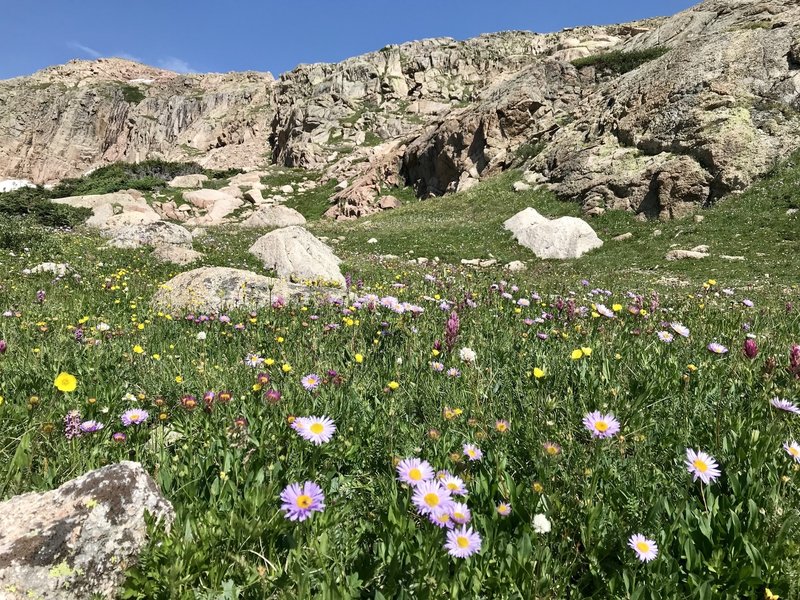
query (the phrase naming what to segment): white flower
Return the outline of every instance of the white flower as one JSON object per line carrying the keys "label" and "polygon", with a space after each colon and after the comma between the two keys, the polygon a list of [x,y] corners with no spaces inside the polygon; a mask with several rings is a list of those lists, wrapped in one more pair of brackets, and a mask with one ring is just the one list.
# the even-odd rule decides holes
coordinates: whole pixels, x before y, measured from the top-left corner
{"label": "white flower", "polygon": [[206,340],[207,335],[205,331],[202,331],[197,334],[196,338],[198,341],[202,341]]}
{"label": "white flower", "polygon": [[475,362],[477,358],[476,352],[472,349],[468,347],[465,347],[460,350],[459,354],[460,358],[463,362],[471,364]]}
{"label": "white flower", "polygon": [[131,403],[129,402],[134,402],[137,400],[136,396],[131,393],[126,393],[121,399],[125,402]]}
{"label": "white flower", "polygon": [[95,326],[97,330],[103,332],[107,331],[110,329],[110,325],[104,322],[102,322]]}
{"label": "white flower", "polygon": [[538,514],[534,516],[533,523],[533,528],[536,533],[541,534],[545,534],[551,531],[551,523],[544,514]]}

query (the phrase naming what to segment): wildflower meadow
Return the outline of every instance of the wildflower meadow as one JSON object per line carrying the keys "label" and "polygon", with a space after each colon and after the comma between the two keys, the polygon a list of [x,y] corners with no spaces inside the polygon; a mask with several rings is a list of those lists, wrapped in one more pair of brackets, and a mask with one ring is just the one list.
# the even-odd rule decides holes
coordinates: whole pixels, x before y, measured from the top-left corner
{"label": "wildflower meadow", "polygon": [[[89,470],[126,459],[143,463],[178,514],[169,533],[153,526],[146,551],[128,572],[123,598],[721,598],[800,597],[800,323],[797,286],[748,287],[722,278],[640,285],[632,278],[573,276],[571,272],[514,274],[449,266],[353,263],[344,302],[319,298],[304,305],[280,302],[260,311],[234,310],[218,314],[157,311],[148,300],[174,272],[148,262],[146,251],[99,250],[93,237],[63,233],[38,250],[5,253],[0,263],[7,274],[0,286],[0,443],[2,496],[52,488]],[[18,275],[38,254],[67,258],[76,270],[68,275]],[[213,234],[235,254],[235,237]]]}

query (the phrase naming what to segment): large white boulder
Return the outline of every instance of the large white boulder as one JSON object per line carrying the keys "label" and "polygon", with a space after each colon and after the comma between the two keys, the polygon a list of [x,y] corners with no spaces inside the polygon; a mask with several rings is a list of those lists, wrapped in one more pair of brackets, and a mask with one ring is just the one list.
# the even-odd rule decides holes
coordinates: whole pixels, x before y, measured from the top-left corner
{"label": "large white boulder", "polygon": [[241,227],[250,228],[270,227],[279,228],[300,225],[304,225],[306,221],[302,214],[295,210],[285,206],[279,205],[275,206],[263,206],[257,210],[241,223]]}
{"label": "large white boulder", "polygon": [[340,260],[329,247],[302,227],[290,226],[270,232],[258,239],[249,249],[250,253],[261,260],[265,268],[274,270],[280,276],[304,282],[334,283],[343,286],[345,281],[339,268]]}
{"label": "large white boulder", "polygon": [[549,220],[533,208],[528,207],[508,219],[504,223],[504,228],[512,233],[516,240],[523,230],[533,225],[548,221]]}
{"label": "large white boulder", "polygon": [[144,197],[135,192],[118,192],[107,194],[66,197],[52,200],[54,203],[91,209],[93,214],[86,222],[86,226],[99,229],[103,232],[111,232],[122,227],[133,225],[154,223],[160,220],[158,213],[148,204]]}
{"label": "large white boulder", "polygon": [[581,219],[573,217],[563,217],[551,220],[546,218],[530,206],[504,222],[505,229],[511,231],[519,243],[533,251],[536,256],[543,259],[568,259],[577,258],[589,251],[601,247],[603,243],[589,224]]}

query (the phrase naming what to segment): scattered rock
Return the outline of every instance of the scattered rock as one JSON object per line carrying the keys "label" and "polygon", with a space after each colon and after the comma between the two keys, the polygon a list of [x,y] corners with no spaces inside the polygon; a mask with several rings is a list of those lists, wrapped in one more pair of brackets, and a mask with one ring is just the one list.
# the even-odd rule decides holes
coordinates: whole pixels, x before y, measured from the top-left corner
{"label": "scattered rock", "polygon": [[290,185],[287,184],[280,187],[280,193],[290,195],[294,193],[294,188]]}
{"label": "scattered rock", "polygon": [[480,261],[479,266],[484,267],[484,268],[493,266],[498,263],[496,259],[486,259],[488,260],[484,260]]}
{"label": "scattered rock", "polygon": [[190,174],[175,177],[167,184],[169,188],[188,189],[201,188],[204,182],[208,181],[208,177],[203,174]]}
{"label": "scattered rock", "polygon": [[705,216],[696,214],[693,218],[694,222],[699,224],[700,223],[704,221],[705,217]]}
{"label": "scattered rock", "polygon": [[304,225],[306,221],[302,214],[295,210],[284,206],[279,205],[277,206],[265,206],[258,209],[239,225],[242,227],[249,228],[273,227],[278,228],[296,225]]}
{"label": "scattered rock", "polygon": [[523,261],[515,260],[517,261],[512,261],[505,265],[506,270],[513,272],[519,272],[527,270],[527,266]]}
{"label": "scattered rock", "polygon": [[786,211],[786,215],[788,216],[792,216],[796,214],[800,209],[795,208],[791,208]]}
{"label": "scattered rock", "polygon": [[378,241],[375,237],[368,239],[367,242],[369,244],[374,244],[378,243]]}
{"label": "scattered rock", "polygon": [[186,265],[201,259],[203,254],[193,249],[181,246],[169,245],[162,245],[156,247],[151,256],[160,262],[165,263],[170,263],[180,265]]}
{"label": "scattered rock", "polygon": [[5,600],[40,598],[51,600],[87,600],[95,598],[116,598],[128,568],[135,565],[138,554],[145,544],[147,532],[145,513],[152,515],[161,526],[169,528],[174,518],[173,507],[160,493],[156,484],[138,463],[123,462],[104,467],[67,482],[54,491],[16,496],[0,504],[0,595]]}
{"label": "scattered rock", "polygon": [[468,266],[476,266],[474,267],[480,266],[481,260],[482,259],[461,259],[460,263],[463,265]]}
{"label": "scattered rock", "polygon": [[627,232],[612,238],[614,242],[615,241],[619,242],[628,240],[633,238],[633,234],[631,232]]}
{"label": "scattered rock", "polygon": [[184,193],[183,196],[184,200],[190,203],[197,208],[207,209],[213,206],[219,202],[229,202],[235,198],[219,190],[207,189],[202,189]]}
{"label": "scattered rock", "polygon": [[58,277],[64,277],[69,273],[73,271],[69,264],[64,263],[44,262],[30,269],[26,269],[22,272],[25,274],[31,274],[50,273]]}
{"label": "scattered rock", "polygon": [[341,191],[345,190],[348,186],[348,184],[347,180],[341,180],[335,187],[336,191]]}
{"label": "scattered rock", "polygon": [[674,261],[688,259],[701,259],[706,258],[710,255],[708,253],[695,251],[685,250],[671,250],[666,254],[665,259],[668,261]]}
{"label": "scattered rock", "polygon": [[522,192],[526,192],[531,190],[531,185],[523,181],[516,181],[513,185],[513,190],[518,193]]}
{"label": "scattered rock", "polygon": [[207,230],[201,227],[197,227],[191,231],[191,235],[193,239],[199,239],[204,237],[207,236]]}
{"label": "scattered rock", "polygon": [[142,196],[137,196],[127,192],[118,192],[116,193],[97,195],[77,196],[55,199],[51,202],[77,207],[90,208],[94,214],[87,220],[86,226],[99,229],[104,232],[110,232],[118,228],[131,225],[153,223],[160,220],[159,216]]}
{"label": "scattered rock", "polygon": [[742,256],[724,255],[720,255],[719,258],[724,260],[731,261],[744,261],[746,257]]}
{"label": "scattered rock", "polygon": [[709,251],[709,246],[707,245],[699,245],[691,249],[692,252],[704,253],[708,253]]}
{"label": "scattered rock", "polygon": [[270,232],[258,239],[248,251],[261,260],[267,269],[272,269],[281,277],[292,278],[297,281],[316,281],[344,286],[345,280],[339,268],[341,260],[335,256],[330,248],[302,227],[290,226]]}
{"label": "scattered rock", "polygon": [[147,246],[155,247],[166,245],[183,246],[191,249],[192,243],[192,234],[185,228],[175,224],[163,221],[142,225],[132,225],[114,230],[112,239],[106,245],[110,247],[124,249],[132,249]]}
{"label": "scattered rock", "polygon": [[244,199],[257,205],[263,204],[265,201],[259,189],[254,188],[244,193]]}
{"label": "scattered rock", "polygon": [[243,270],[223,267],[204,267],[182,273],[165,283],[154,296],[153,304],[157,307],[169,310],[178,310],[209,313],[216,313],[235,309],[254,310],[270,307],[277,299],[306,301],[313,295],[341,297],[342,292],[334,289],[315,289]]}
{"label": "scattered rock", "polygon": [[653,231],[652,236],[655,237],[660,237],[662,234],[662,230],[658,229],[657,229]]}
{"label": "scattered rock", "polygon": [[381,196],[378,201],[378,207],[382,210],[387,210],[399,208],[401,205],[400,201],[396,197],[389,195]]}

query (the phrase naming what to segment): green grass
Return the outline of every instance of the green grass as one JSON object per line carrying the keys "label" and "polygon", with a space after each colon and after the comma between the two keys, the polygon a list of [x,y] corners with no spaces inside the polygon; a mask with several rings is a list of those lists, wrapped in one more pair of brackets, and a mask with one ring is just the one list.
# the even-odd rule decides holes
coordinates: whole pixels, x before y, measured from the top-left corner
{"label": "green grass", "polygon": [[655,47],[637,51],[613,51],[577,59],[571,62],[576,68],[593,67],[603,70],[607,70],[619,74],[626,73],[635,69],[645,63],[661,57],[670,50],[666,47],[657,46]]}
{"label": "green grass", "polygon": [[146,98],[146,96],[139,87],[133,85],[120,83],[119,86],[122,92],[125,101],[131,104],[137,104]]}

